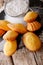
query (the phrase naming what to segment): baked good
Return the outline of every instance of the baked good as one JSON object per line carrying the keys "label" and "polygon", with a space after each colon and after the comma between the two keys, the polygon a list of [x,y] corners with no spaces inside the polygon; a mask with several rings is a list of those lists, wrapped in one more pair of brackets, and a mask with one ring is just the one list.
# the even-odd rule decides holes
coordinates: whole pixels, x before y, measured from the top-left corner
{"label": "baked good", "polygon": [[19,33],[22,34],[26,33],[27,31],[26,27],[22,24],[18,23],[19,24],[8,24],[8,26],[10,29]]}
{"label": "baked good", "polygon": [[23,42],[27,49],[31,50],[29,51],[34,51],[39,50],[41,46],[41,42],[38,36],[31,32],[27,32],[27,33],[23,35]]}
{"label": "baked good", "polygon": [[3,37],[4,40],[8,40],[13,41],[17,38],[18,34],[17,32],[9,30],[8,32],[7,30],[7,32]]}
{"label": "baked good", "polygon": [[3,48],[4,54],[7,56],[11,56],[14,52],[15,54],[15,52],[17,48],[17,41],[15,40],[13,41],[6,41],[6,43],[4,45],[4,50]]}
{"label": "baked good", "polygon": [[24,21],[29,23],[32,22],[37,18],[38,14],[38,13],[33,11],[29,11],[24,17]]}
{"label": "baked good", "polygon": [[0,29],[2,29],[6,31],[10,30],[8,26],[7,25],[9,22],[5,20],[0,20]]}
{"label": "baked good", "polygon": [[30,31],[35,31],[40,29],[41,27],[41,23],[40,23],[36,21],[35,21],[31,23],[27,23],[27,30]]}
{"label": "baked good", "polygon": [[0,30],[0,38],[5,32],[5,31],[1,29]]}

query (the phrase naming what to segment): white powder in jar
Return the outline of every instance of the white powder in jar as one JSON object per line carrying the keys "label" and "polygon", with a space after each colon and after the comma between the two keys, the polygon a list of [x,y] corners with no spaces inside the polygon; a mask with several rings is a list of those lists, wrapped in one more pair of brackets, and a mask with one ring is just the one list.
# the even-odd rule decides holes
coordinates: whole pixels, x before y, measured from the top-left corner
{"label": "white powder in jar", "polygon": [[14,1],[10,1],[10,2],[6,4],[5,12],[11,16],[16,16],[22,14],[24,14],[28,11],[29,7],[29,0],[12,0]]}

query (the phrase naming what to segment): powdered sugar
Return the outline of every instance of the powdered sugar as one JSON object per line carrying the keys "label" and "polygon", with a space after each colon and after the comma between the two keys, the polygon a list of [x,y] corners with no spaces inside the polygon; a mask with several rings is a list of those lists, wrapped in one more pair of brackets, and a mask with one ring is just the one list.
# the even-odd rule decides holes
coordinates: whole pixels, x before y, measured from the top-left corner
{"label": "powdered sugar", "polygon": [[29,6],[29,0],[14,0],[10,2],[6,5],[6,9],[5,10],[8,14],[12,16],[16,16],[21,14],[25,14],[28,10]]}

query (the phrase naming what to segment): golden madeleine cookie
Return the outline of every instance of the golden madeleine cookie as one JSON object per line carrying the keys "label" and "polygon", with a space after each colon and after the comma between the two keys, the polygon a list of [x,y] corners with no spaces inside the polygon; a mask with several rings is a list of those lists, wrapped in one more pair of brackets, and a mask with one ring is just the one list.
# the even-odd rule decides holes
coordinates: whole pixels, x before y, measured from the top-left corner
{"label": "golden madeleine cookie", "polygon": [[41,27],[41,23],[40,23],[36,21],[35,21],[31,23],[27,23],[27,30],[30,31],[35,31],[40,29]]}
{"label": "golden madeleine cookie", "polygon": [[0,29],[0,36],[1,36],[6,32],[4,30]]}
{"label": "golden madeleine cookie", "polygon": [[41,46],[41,42],[38,36],[31,32],[27,32],[27,33],[23,35],[23,42],[27,49],[31,50],[29,51],[34,51],[39,50]]}
{"label": "golden madeleine cookie", "polygon": [[8,26],[10,29],[19,33],[22,34],[26,33],[27,31],[26,27],[22,24],[18,23],[19,24],[8,24]]}
{"label": "golden madeleine cookie", "polygon": [[10,30],[8,26],[7,25],[9,22],[5,20],[0,20],[0,29],[2,29],[6,31]]}
{"label": "golden madeleine cookie", "polygon": [[33,11],[29,11],[24,17],[24,21],[27,22],[32,22],[37,18],[38,14],[38,13]]}
{"label": "golden madeleine cookie", "polygon": [[17,32],[9,30],[8,32],[7,30],[7,32],[3,37],[4,40],[8,40],[13,41],[17,38],[18,34]]}
{"label": "golden madeleine cookie", "polygon": [[15,40],[13,41],[6,41],[5,45],[4,43],[4,49],[3,47],[4,54],[7,56],[11,56],[14,52],[15,54],[15,52],[17,48],[17,41]]}

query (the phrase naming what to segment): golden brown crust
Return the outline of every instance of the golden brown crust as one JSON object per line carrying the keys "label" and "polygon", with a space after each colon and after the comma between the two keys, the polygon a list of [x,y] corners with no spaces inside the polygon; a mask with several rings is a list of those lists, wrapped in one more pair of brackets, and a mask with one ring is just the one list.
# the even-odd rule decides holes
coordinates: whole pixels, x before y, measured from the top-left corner
{"label": "golden brown crust", "polygon": [[2,29],[6,31],[10,30],[8,26],[7,25],[9,22],[5,20],[0,20],[0,29]]}
{"label": "golden brown crust", "polygon": [[8,26],[10,29],[19,33],[22,34],[26,33],[27,31],[26,27],[22,24],[18,23],[19,24],[8,24]]}
{"label": "golden brown crust", "polygon": [[4,40],[8,40],[13,41],[17,38],[18,34],[17,32],[9,30],[3,37]]}
{"label": "golden brown crust", "polygon": [[41,23],[40,23],[36,21],[35,21],[31,23],[27,23],[27,30],[30,31],[35,31],[40,29],[41,27]]}
{"label": "golden brown crust", "polygon": [[41,42],[39,38],[40,37],[37,37],[34,33],[30,32],[26,32],[28,33],[24,34],[22,40],[23,38],[23,42],[27,49],[29,49],[31,51],[36,51],[40,49],[41,47]]}
{"label": "golden brown crust", "polygon": [[17,48],[17,41],[15,40],[13,41],[6,41],[5,45],[4,43],[4,49],[3,47],[4,54],[7,56],[11,56],[14,52],[15,54],[15,52]]}
{"label": "golden brown crust", "polygon": [[4,30],[0,29],[0,36],[1,36],[6,32]]}
{"label": "golden brown crust", "polygon": [[31,11],[27,13],[24,18],[24,21],[30,23],[32,22],[37,18],[38,14],[37,12]]}

